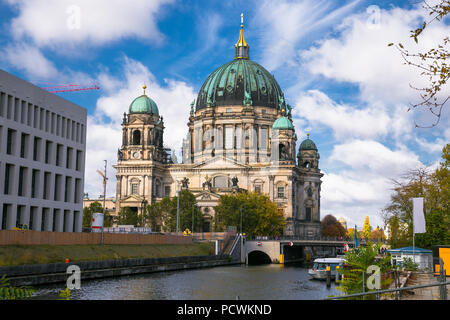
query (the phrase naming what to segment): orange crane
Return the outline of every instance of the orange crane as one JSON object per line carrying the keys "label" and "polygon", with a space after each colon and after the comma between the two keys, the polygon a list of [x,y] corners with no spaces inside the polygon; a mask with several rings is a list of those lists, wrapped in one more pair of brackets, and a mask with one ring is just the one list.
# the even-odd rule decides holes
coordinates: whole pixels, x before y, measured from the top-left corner
{"label": "orange crane", "polygon": [[43,87],[41,88],[51,93],[70,92],[80,91],[89,90],[99,90],[100,88],[97,84],[87,85],[70,84],[66,85],[55,85],[47,87]]}

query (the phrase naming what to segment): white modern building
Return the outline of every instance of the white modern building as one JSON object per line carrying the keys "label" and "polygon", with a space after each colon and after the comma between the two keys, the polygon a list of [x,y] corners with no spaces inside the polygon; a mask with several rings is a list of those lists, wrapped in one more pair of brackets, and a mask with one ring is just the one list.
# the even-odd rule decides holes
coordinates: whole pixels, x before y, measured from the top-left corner
{"label": "white modern building", "polygon": [[87,110],[77,105],[14,76],[0,69],[0,229],[12,229],[20,225],[27,225],[30,230],[65,232],[81,232],[82,228],[84,174],[85,162]]}
{"label": "white modern building", "polygon": [[418,265],[419,270],[432,270],[433,264],[433,259],[432,250],[425,249],[416,247],[405,247],[401,248],[387,250],[387,252],[391,254],[391,264],[396,265],[402,266],[405,260],[405,259],[409,259]]}

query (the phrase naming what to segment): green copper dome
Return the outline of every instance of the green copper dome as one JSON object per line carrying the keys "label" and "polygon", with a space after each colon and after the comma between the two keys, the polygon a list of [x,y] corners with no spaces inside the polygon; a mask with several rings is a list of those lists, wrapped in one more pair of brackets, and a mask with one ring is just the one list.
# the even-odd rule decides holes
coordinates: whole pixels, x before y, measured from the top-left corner
{"label": "green copper dome", "polygon": [[293,126],[292,123],[287,117],[283,116],[279,118],[273,123],[272,129],[275,130],[293,130]]}
{"label": "green copper dome", "polygon": [[314,142],[313,141],[309,139],[309,135],[308,138],[301,143],[299,149],[300,150],[318,150]]}
{"label": "green copper dome", "polygon": [[208,107],[233,105],[244,106],[260,106],[286,110],[287,106],[284,99],[284,95],[279,85],[272,75],[263,67],[257,63],[250,60],[249,50],[249,46],[244,38],[243,20],[241,26],[239,41],[235,44],[235,55],[234,59],[218,68],[210,74],[200,89],[196,103],[196,110]]}
{"label": "green copper dome", "polygon": [[234,59],[234,60],[220,67],[210,74],[202,86],[198,95],[196,106],[196,111],[209,106],[242,105],[263,106],[282,109],[286,108],[284,100],[284,95],[280,87],[274,78],[265,68],[249,59]]}
{"label": "green copper dome", "polygon": [[143,94],[132,102],[129,108],[129,113],[149,113],[157,115],[159,115],[158,107],[157,106],[155,102],[150,98],[147,95]]}

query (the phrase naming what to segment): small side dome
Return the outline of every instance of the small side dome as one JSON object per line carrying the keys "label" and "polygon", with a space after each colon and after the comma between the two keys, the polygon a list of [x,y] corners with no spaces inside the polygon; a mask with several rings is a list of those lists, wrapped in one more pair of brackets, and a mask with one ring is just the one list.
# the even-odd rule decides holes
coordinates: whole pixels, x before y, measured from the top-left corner
{"label": "small side dome", "polygon": [[275,130],[293,130],[293,126],[292,123],[287,117],[283,116],[279,118],[273,123],[272,129]]}
{"label": "small side dome", "polygon": [[144,94],[134,99],[129,108],[129,113],[148,113],[152,114],[159,115],[159,111],[157,106],[155,102],[145,94],[145,89],[147,88],[144,84],[143,88],[144,90]]}
{"label": "small side dome", "polygon": [[308,133],[308,138],[301,143],[299,149],[299,151],[304,150],[318,150],[314,142],[310,139],[309,140],[309,135]]}

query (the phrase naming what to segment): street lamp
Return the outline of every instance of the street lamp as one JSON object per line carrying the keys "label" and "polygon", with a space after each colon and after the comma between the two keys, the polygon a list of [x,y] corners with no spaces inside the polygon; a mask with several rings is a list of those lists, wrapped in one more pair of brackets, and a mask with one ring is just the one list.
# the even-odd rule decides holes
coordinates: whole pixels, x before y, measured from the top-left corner
{"label": "street lamp", "polygon": [[177,199],[177,211],[176,228],[176,234],[178,237],[179,227],[179,223],[180,207],[180,186],[178,181]]}
{"label": "street lamp", "polygon": [[240,232],[242,236],[242,205],[240,208]]}
{"label": "street lamp", "polygon": [[144,223],[145,223],[144,215],[146,206],[148,202],[145,198],[145,195],[141,203],[142,207],[141,220],[142,218],[142,226],[145,227]]}
{"label": "street lamp", "polygon": [[106,213],[106,188],[107,178],[106,174],[107,166],[107,160],[104,160],[105,164],[104,168],[103,185],[104,189],[103,198],[103,215],[101,231],[101,244],[104,245],[104,221]]}
{"label": "street lamp", "polygon": [[191,231],[193,234],[194,230],[194,210],[195,212],[194,207],[193,205],[191,209],[192,211],[192,227]]}

